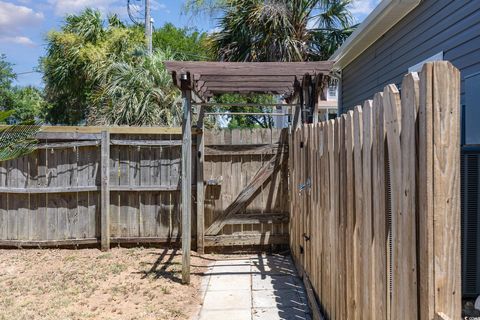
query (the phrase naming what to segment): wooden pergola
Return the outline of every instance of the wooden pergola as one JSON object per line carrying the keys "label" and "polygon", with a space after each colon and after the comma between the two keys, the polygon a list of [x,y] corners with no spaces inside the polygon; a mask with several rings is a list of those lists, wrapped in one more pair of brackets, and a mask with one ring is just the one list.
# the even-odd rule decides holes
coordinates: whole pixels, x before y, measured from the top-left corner
{"label": "wooden pergola", "polygon": [[[318,123],[318,111],[322,100],[326,100],[326,91],[328,87],[329,76],[333,66],[333,61],[310,62],[257,62],[253,63],[231,62],[194,62],[170,61],[165,63],[166,68],[172,75],[174,84],[182,91],[183,105],[182,140],[182,187],[181,191],[182,207],[182,283],[190,283],[191,223],[192,219],[191,208],[192,178],[192,106],[198,107],[197,142],[198,153],[196,158],[197,178],[197,251],[203,254],[204,246],[204,184],[203,173],[204,151],[203,119],[205,115],[212,115],[216,113],[205,113],[205,107],[214,106],[267,106],[263,104],[255,105],[238,103],[222,104],[209,102],[216,95],[227,93],[235,93],[246,94],[253,93],[281,95],[285,103],[273,104],[268,106],[275,107],[290,107],[293,113],[291,128],[295,128],[302,123]],[[259,115],[258,113],[230,112],[229,115]],[[287,115],[282,113],[266,113],[261,115],[282,116]]]}

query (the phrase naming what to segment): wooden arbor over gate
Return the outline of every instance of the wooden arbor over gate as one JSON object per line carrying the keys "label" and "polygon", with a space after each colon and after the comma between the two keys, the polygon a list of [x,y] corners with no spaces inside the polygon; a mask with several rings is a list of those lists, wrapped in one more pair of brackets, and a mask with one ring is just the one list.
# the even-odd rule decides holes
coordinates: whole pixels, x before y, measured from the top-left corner
{"label": "wooden arbor over gate", "polygon": [[[329,75],[334,63],[329,61],[317,62],[269,62],[247,63],[217,62],[165,62],[166,69],[172,74],[174,83],[182,92],[183,101],[182,160],[182,247],[183,254],[182,269],[182,281],[187,284],[190,280],[191,223],[192,219],[191,209],[192,175],[191,169],[192,149],[191,129],[192,125],[192,106],[198,106],[197,141],[198,154],[196,158],[197,182],[197,251],[203,254],[205,233],[204,218],[204,183],[203,172],[204,150],[203,120],[205,113],[204,107],[215,105],[222,105],[209,103],[210,98],[217,94],[230,93],[263,93],[281,95],[287,103],[270,106],[289,106],[293,112],[292,126],[296,127],[302,123],[318,122],[318,109],[320,100],[325,100]],[[219,232],[225,223],[226,218],[240,212],[248,198],[256,191],[256,185],[262,185],[268,177],[272,166],[266,166],[264,171],[260,170],[255,179],[239,195],[236,199],[207,230],[211,235]],[[269,114],[281,117],[289,114],[277,114]],[[236,113],[244,115],[258,115],[250,113]],[[241,106],[241,104],[230,104],[227,106]]]}

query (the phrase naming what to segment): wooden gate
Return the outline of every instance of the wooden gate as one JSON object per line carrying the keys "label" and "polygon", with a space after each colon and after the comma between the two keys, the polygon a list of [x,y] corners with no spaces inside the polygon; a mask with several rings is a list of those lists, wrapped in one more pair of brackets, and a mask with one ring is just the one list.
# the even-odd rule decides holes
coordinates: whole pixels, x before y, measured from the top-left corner
{"label": "wooden gate", "polygon": [[236,129],[232,130],[205,131],[204,169],[203,173],[205,188],[204,219],[205,247],[245,246],[288,244],[288,158],[287,129]]}

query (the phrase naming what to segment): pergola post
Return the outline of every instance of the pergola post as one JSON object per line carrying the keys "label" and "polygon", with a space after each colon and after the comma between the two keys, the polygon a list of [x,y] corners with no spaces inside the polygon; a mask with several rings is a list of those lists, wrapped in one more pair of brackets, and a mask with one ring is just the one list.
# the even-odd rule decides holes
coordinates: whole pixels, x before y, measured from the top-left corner
{"label": "pergola post", "polygon": [[183,85],[182,92],[183,105],[182,138],[182,155],[181,178],[181,197],[182,219],[182,284],[190,284],[190,261],[191,239],[191,196],[192,174],[192,144],[191,121],[191,90]]}

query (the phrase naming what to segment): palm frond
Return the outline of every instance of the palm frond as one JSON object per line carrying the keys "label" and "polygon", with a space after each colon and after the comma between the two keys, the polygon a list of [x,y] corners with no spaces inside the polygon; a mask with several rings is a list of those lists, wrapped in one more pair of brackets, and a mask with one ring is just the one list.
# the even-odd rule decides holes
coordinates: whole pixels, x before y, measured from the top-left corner
{"label": "palm frond", "polygon": [[[5,127],[0,129],[0,161],[4,161],[14,159],[28,154],[32,152],[36,149],[37,141],[34,136],[40,131],[41,125],[33,123],[31,124],[22,124]],[[0,119],[4,116],[5,112],[0,112]]]}

